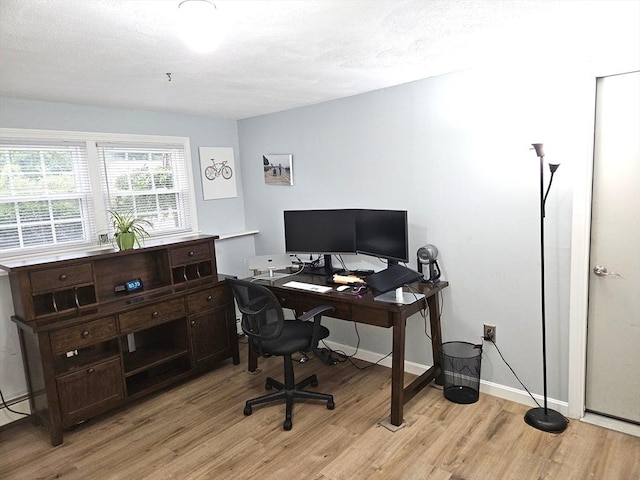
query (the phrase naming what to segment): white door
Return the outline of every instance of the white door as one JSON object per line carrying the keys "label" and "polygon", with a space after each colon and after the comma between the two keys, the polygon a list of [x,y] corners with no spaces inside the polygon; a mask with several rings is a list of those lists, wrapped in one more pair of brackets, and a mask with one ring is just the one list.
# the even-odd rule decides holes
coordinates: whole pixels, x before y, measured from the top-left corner
{"label": "white door", "polygon": [[597,92],[590,268],[587,351],[586,410],[625,420],[640,423],[640,72],[626,74],[598,79]]}

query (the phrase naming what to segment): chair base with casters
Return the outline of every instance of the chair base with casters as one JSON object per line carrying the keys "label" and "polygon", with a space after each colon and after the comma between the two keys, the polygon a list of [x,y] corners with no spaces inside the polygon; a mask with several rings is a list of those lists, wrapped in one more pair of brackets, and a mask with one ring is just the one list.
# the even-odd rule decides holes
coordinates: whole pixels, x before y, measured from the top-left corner
{"label": "chair base with casters", "polygon": [[329,336],[329,330],[320,324],[322,314],[333,310],[332,306],[322,305],[318,306],[292,320],[285,320],[281,305],[275,296],[268,288],[256,283],[235,279],[227,279],[242,315],[241,327],[248,339],[251,354],[266,356],[282,356],[284,361],[284,384],[268,377],[264,387],[269,390],[274,389],[278,391],[245,401],[244,414],[248,416],[252,414],[254,406],[284,399],[286,406],[285,420],[282,427],[286,430],[291,430],[293,406],[296,399],[319,400],[326,402],[327,409],[333,410],[335,406],[333,395],[305,390],[310,385],[314,387],[318,385],[317,375],[312,375],[296,384],[294,374],[292,354],[316,349],[319,341]]}
{"label": "chair base with casters", "polygon": [[332,410],[335,408],[334,397],[330,394],[315,392],[304,390],[304,388],[310,385],[315,387],[319,384],[315,373],[296,384],[294,378],[292,354],[283,355],[285,373],[284,384],[270,377],[266,379],[265,386],[266,390],[277,389],[278,391],[245,401],[244,415],[251,415],[253,406],[280,400],[285,399],[286,405],[285,420],[283,424],[284,430],[291,430],[292,426],[292,414],[294,399],[297,398],[327,401],[327,409]]}

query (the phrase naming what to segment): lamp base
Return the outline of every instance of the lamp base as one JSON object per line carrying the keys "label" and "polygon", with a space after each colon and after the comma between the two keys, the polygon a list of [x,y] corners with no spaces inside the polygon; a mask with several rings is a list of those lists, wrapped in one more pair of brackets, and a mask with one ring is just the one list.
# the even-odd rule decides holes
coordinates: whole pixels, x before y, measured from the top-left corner
{"label": "lamp base", "polygon": [[527,424],[542,431],[553,433],[561,433],[568,427],[568,420],[563,415],[556,411],[551,409],[546,408],[546,413],[544,408],[534,408],[527,411],[524,418]]}

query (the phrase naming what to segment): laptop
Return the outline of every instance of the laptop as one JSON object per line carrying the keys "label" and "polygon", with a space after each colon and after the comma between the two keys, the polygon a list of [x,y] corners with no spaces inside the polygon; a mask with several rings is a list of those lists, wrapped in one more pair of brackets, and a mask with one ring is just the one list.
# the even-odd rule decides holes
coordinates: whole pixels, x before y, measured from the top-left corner
{"label": "laptop", "polygon": [[[294,266],[289,254],[273,254],[271,255],[259,255],[245,258],[245,264],[249,270],[257,271],[261,272],[251,277],[254,279],[267,279],[272,280],[286,277],[292,275],[288,270],[288,269]],[[276,270],[287,270],[286,272],[280,272]]]}
{"label": "laptop", "polygon": [[396,264],[390,266],[386,269],[365,277],[366,284],[376,291],[380,293],[374,300],[384,302],[400,304],[411,304],[423,298],[423,294],[411,292],[402,292],[402,286],[413,283],[422,279],[424,275],[401,265]]}
{"label": "laptop", "polygon": [[423,275],[420,273],[403,266],[395,264],[386,269],[365,277],[366,283],[372,288],[380,293],[383,293],[391,291],[406,284],[410,284],[422,279]]}

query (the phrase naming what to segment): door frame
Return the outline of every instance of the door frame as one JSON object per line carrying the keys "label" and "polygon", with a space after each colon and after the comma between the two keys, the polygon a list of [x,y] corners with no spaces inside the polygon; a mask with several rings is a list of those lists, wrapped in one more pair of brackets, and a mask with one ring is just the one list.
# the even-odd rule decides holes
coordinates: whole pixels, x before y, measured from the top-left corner
{"label": "door frame", "polygon": [[580,168],[575,169],[576,176],[573,190],[570,281],[569,316],[568,406],[567,413],[569,417],[579,419],[585,415],[585,403],[587,339],[588,304],[590,265],[592,192],[594,165],[595,116],[597,77],[594,77],[591,97],[593,108],[593,119],[588,132],[590,139],[587,158]]}
{"label": "door frame", "polygon": [[570,418],[583,419],[586,411],[586,381],[588,306],[589,292],[592,213],[596,116],[596,100],[598,79],[601,78],[635,72],[635,69],[628,72],[607,73],[594,77],[592,96],[593,120],[589,129],[590,140],[588,160],[575,170],[576,176],[573,191],[570,286],[569,313],[568,404],[567,414]]}

